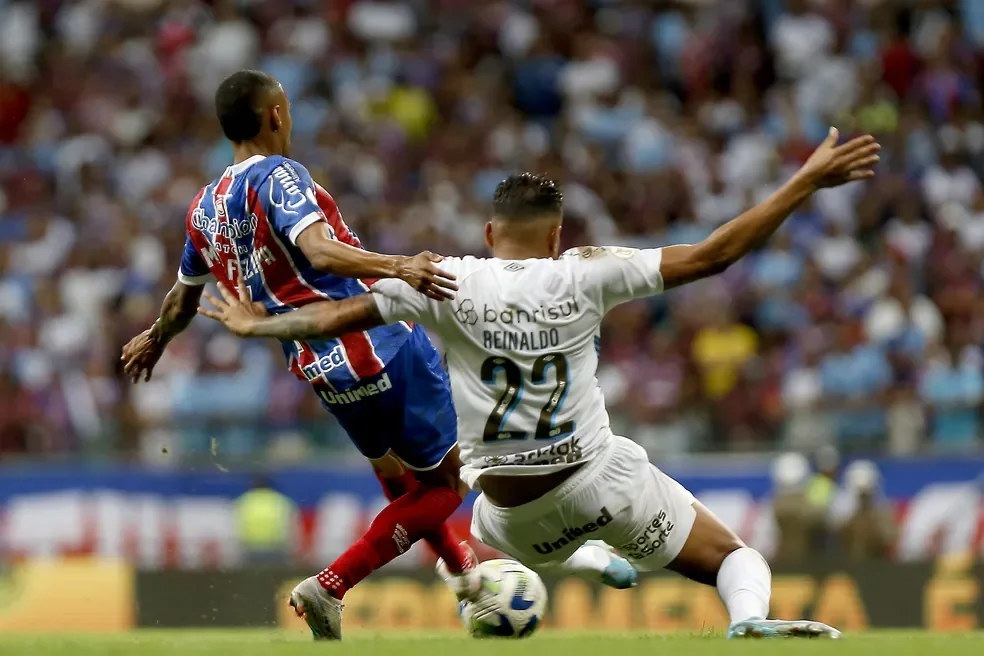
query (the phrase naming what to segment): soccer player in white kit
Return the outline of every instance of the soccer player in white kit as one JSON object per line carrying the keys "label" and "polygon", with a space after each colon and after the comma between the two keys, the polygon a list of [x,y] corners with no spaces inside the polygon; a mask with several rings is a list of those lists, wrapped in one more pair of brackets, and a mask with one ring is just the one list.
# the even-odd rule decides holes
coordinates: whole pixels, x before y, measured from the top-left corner
{"label": "soccer player in white kit", "polygon": [[598,363],[597,343],[604,314],[617,305],[718,273],[764,242],[801,203],[819,189],[872,177],[880,146],[868,135],[838,146],[837,130],[833,130],[795,176],[767,200],[724,225],[700,243],[644,250],[586,247],[559,254],[562,194],[552,181],[530,174],[512,176],[499,185],[485,236],[494,258],[446,258],[441,266],[456,277],[460,288],[454,301],[438,304],[397,281],[378,281],[370,293],[336,302],[319,303],[276,317],[257,316],[240,287],[240,299],[222,287],[223,300],[210,298],[219,311],[200,310],[242,336],[302,339],[332,336],[399,321],[417,322],[436,332],[445,346],[458,425],[463,480],[481,493],[474,505],[472,531],[479,540],[533,567],[565,562],[588,540],[604,540],[641,570],[668,568],[696,581],[716,587],[730,615],[729,637],[840,636],[839,631],[818,622],[767,620],[772,574],[762,555],[747,546],[688,491],[649,462],[645,450],[630,440],[613,434],[595,374]]}

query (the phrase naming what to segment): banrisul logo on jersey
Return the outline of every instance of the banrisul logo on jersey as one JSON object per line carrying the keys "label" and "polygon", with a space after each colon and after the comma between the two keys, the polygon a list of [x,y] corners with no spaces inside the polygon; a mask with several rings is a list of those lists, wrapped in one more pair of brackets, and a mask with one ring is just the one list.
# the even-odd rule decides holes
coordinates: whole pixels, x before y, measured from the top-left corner
{"label": "banrisul logo on jersey", "polygon": [[483,331],[483,347],[490,351],[516,351],[539,350],[558,347],[561,339],[559,330],[554,327],[539,328],[541,321],[556,321],[578,316],[580,311],[577,299],[572,299],[557,304],[522,307],[498,307],[487,304],[483,304],[480,316],[486,324],[496,324],[495,329],[487,329]]}
{"label": "banrisul logo on jersey", "polygon": [[458,301],[455,306],[454,313],[456,320],[465,325],[475,325],[478,321],[478,315],[472,300],[467,298]]}

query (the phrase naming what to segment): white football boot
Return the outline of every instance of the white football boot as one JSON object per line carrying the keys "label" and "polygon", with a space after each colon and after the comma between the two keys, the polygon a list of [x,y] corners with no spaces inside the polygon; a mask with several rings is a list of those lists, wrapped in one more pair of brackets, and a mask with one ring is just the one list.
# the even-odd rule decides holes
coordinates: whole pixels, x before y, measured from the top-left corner
{"label": "white football boot", "polygon": [[439,559],[435,568],[438,575],[456,595],[458,601],[474,601],[479,597],[483,589],[481,575],[477,567],[478,563],[477,558],[473,550],[467,542],[463,541],[460,546],[467,552],[465,560],[465,567],[461,573],[451,573],[444,560]]}
{"label": "white football boot", "polygon": [[341,600],[332,597],[319,581],[318,576],[313,576],[304,580],[294,588],[291,594],[289,603],[297,615],[305,620],[309,627],[315,640],[342,640],[342,613],[344,606]]}

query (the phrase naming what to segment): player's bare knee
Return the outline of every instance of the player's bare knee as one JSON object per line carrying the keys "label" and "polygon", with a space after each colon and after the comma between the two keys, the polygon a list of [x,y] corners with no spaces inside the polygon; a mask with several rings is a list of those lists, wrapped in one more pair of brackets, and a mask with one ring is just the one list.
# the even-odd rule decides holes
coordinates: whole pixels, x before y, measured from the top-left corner
{"label": "player's bare knee", "polygon": [[715,585],[717,574],[726,558],[732,553],[745,546],[738,536],[700,502],[694,502],[696,515],[691,532],[681,552],[669,568],[692,580],[708,585]]}
{"label": "player's bare knee", "polygon": [[454,447],[445,457],[437,467],[432,470],[417,473],[417,477],[420,482],[427,485],[445,487],[456,490],[464,498],[469,490],[460,477],[461,462],[457,447]]}
{"label": "player's bare knee", "polygon": [[720,569],[726,558],[736,551],[744,547],[744,544],[734,533],[726,536],[721,536],[720,540],[708,546],[708,552],[706,556],[706,562],[709,570],[716,572]]}
{"label": "player's bare knee", "polygon": [[383,478],[396,478],[401,476],[405,473],[406,469],[402,462],[390,452],[378,459],[371,459],[370,462],[375,472]]}

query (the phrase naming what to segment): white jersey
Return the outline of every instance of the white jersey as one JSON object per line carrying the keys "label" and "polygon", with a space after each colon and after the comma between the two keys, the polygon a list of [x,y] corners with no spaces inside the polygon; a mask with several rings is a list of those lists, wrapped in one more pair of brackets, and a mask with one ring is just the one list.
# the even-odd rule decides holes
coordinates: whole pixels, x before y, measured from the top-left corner
{"label": "white jersey", "polygon": [[412,321],[434,330],[445,346],[454,404],[458,415],[458,441],[463,462],[462,479],[475,489],[482,475],[538,475],[592,460],[606,449],[612,437],[607,411],[596,377],[601,322],[606,312],[619,303],[660,293],[664,289],[660,269],[662,251],[590,247],[570,250],[559,259],[532,259],[517,261],[468,257],[444,259],[441,268],[457,277],[458,292],[454,301],[436,302],[397,280],[380,280],[371,289],[385,322]]}

